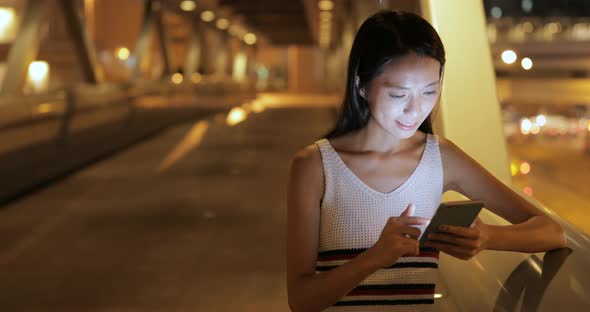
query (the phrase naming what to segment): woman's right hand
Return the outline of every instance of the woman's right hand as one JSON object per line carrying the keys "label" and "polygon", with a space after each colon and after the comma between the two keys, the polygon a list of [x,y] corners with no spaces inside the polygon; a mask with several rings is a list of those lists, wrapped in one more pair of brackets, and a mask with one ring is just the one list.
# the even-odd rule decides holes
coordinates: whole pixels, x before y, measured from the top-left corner
{"label": "woman's right hand", "polygon": [[379,239],[368,251],[372,254],[376,264],[380,268],[388,267],[392,265],[402,256],[417,256],[419,253],[419,243],[418,239],[421,232],[416,226],[421,225],[426,225],[429,220],[425,218],[413,217],[414,209],[413,203],[410,203],[404,212],[398,217],[390,217],[383,229]]}

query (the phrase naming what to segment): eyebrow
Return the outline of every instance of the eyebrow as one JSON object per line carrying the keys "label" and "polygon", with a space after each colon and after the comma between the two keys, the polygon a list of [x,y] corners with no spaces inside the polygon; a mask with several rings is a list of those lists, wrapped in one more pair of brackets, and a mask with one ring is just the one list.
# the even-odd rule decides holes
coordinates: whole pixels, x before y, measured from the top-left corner
{"label": "eyebrow", "polygon": [[[411,88],[399,85],[397,85],[387,82],[385,82],[385,86],[391,88],[407,89],[411,89]],[[440,82],[441,81],[436,81],[431,83],[424,87],[429,87],[436,84]]]}

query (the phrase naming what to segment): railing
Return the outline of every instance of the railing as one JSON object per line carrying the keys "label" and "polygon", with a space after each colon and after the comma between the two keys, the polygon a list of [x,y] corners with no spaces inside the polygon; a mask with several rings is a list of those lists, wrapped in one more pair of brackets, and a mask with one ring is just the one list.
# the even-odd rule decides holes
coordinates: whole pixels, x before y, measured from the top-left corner
{"label": "railing", "polygon": [[[438,288],[436,292],[443,296],[435,301],[439,311],[590,311],[590,275],[587,270],[590,265],[590,237],[579,229],[569,223],[552,211],[533,199],[515,189],[519,193],[562,225],[567,235],[568,247],[544,253],[531,254],[512,252],[485,251],[468,261],[463,261],[441,253]],[[485,210],[480,216],[484,222],[489,224],[504,225],[509,222]]]}

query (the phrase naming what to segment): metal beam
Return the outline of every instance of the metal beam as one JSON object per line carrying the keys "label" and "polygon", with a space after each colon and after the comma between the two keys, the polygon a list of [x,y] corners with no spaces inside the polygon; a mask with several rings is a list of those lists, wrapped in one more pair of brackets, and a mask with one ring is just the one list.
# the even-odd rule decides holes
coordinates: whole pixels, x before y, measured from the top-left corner
{"label": "metal beam", "polygon": [[170,51],[168,40],[168,36],[167,36],[163,19],[163,10],[159,9],[157,13],[155,23],[156,21],[156,28],[158,32],[158,35],[160,43],[160,47],[163,59],[164,64],[164,68],[163,75],[169,75],[176,71],[173,68],[174,61],[172,55]]}
{"label": "metal beam", "polygon": [[62,8],[64,11],[65,21],[71,36],[81,64],[81,68],[86,82],[93,83],[95,84],[103,81],[103,73],[98,65],[94,48],[89,38],[77,5],[78,1],[64,0],[60,0]]}
{"label": "metal beam", "polygon": [[154,8],[154,0],[146,0],[145,4],[144,15],[142,26],[139,38],[136,44],[135,48],[134,53],[136,60],[136,66],[134,74],[134,79],[139,79],[142,75],[141,70],[141,66],[146,54],[147,54],[149,48],[151,29],[155,19]]}
{"label": "metal beam", "polygon": [[12,45],[9,52],[6,65],[5,78],[0,91],[0,95],[6,95],[21,93],[25,82],[29,65],[37,56],[39,48],[39,38],[40,34],[39,29],[41,23],[47,12],[50,0],[37,0],[35,1],[28,1],[28,3],[19,32]]}
{"label": "metal beam", "polygon": [[185,77],[190,77],[190,75],[197,71],[199,66],[201,62],[201,52],[203,44],[203,36],[201,28],[202,25],[195,19],[195,21],[192,26],[188,44],[187,54],[185,63],[184,72]]}

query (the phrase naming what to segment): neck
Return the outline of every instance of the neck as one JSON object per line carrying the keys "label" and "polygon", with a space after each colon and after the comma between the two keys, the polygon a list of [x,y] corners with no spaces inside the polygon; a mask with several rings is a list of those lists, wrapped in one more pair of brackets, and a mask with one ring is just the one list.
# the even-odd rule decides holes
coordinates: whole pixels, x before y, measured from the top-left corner
{"label": "neck", "polygon": [[390,154],[395,153],[406,148],[411,139],[408,139],[396,137],[386,131],[376,123],[370,120],[366,127],[360,130],[354,134],[353,141],[354,149],[360,151],[375,152],[383,154]]}

